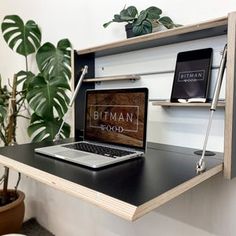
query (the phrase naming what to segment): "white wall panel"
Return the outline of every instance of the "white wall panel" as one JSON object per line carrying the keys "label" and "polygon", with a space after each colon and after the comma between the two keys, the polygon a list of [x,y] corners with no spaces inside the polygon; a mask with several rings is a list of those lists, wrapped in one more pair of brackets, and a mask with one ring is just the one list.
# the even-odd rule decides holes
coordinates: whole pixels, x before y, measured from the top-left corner
{"label": "white wall panel", "polygon": [[[213,93],[222,51],[226,42],[226,36],[218,36],[218,37],[196,40],[137,51],[113,55],[97,58],[95,62],[96,66],[95,73],[97,77],[113,75],[132,74],[142,74],[141,79],[134,82],[129,81],[121,82],[104,82],[97,84],[96,89],[106,88],[135,87],[145,87],[149,88],[149,96],[150,100],[163,99],[170,99],[173,80],[176,60],[178,52],[210,47],[213,48],[213,66],[210,90],[210,98]],[[208,119],[209,113],[207,108],[170,108],[153,106],[150,101],[149,106],[148,141],[157,142],[174,145],[198,148],[202,148]],[[208,146],[208,150],[223,151],[224,133],[224,109],[220,108],[214,118],[212,126],[212,130]],[[225,95],[225,80],[221,90],[220,98],[223,99]]]}

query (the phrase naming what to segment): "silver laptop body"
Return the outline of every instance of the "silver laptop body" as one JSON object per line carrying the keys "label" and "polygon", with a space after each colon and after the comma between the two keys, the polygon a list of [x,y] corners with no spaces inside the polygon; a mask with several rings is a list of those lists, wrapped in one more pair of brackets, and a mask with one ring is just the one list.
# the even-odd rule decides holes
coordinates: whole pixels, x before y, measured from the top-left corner
{"label": "silver laptop body", "polygon": [[[96,90],[88,90],[86,93],[85,120],[84,137],[84,141],[63,144],[34,149],[35,152],[56,158],[62,159],[71,162],[93,168],[98,168],[141,156],[145,153],[146,147],[147,114],[148,98],[148,88],[130,88],[128,89]],[[83,146],[83,150],[78,150],[79,149]]]}

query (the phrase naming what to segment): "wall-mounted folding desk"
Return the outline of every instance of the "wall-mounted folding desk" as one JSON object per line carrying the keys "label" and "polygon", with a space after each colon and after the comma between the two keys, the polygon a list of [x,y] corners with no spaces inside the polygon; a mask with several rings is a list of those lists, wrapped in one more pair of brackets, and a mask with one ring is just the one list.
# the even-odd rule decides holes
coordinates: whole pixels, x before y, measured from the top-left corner
{"label": "wall-mounted folding desk", "polygon": [[206,158],[207,169],[205,173],[198,175],[196,173],[196,166],[199,156],[193,154],[193,150],[174,146],[149,143],[147,152],[145,157],[112,166],[98,170],[91,169],[34,153],[34,147],[44,146],[41,144],[25,144],[12,147],[5,147],[0,149],[0,163],[36,180],[67,193],[83,199],[111,212],[125,219],[133,221],[156,208],[218,173],[222,172],[223,166],[222,154],[218,154],[213,157]]}
{"label": "wall-mounted folding desk", "polygon": [[134,220],[140,217],[200,183],[223,171],[226,178],[232,178],[236,176],[236,151],[235,146],[236,134],[235,130],[236,116],[235,89],[236,73],[236,13],[230,13],[228,16],[206,22],[142,36],[75,52],[73,65],[75,82],[77,81],[84,65],[88,65],[89,69],[86,82],[84,82],[76,101],[75,124],[75,130],[78,135],[83,128],[81,117],[83,113],[83,92],[88,88],[93,88],[96,80],[106,80],[110,78],[95,78],[95,59],[104,56],[150,48],[198,39],[226,35],[228,48],[227,61],[226,84],[225,115],[224,154],[218,154],[214,156],[206,157],[207,171],[199,175],[196,174],[196,166],[199,156],[194,155],[192,149],[158,144],[149,143],[146,157],[98,170],[93,170],[77,165],[54,159],[34,153],[34,148],[44,144],[26,144],[13,147],[5,147],[0,149],[0,163],[33,178],[34,179],[72,195],[81,198],[128,220]]}

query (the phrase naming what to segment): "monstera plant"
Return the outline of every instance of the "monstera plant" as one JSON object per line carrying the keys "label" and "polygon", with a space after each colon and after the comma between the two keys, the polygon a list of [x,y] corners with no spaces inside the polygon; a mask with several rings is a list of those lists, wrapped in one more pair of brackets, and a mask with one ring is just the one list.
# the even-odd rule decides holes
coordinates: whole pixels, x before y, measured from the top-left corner
{"label": "monstera plant", "polygon": [[[67,93],[70,89],[69,82],[71,75],[71,69],[70,65],[71,61],[71,45],[68,39],[64,39],[58,42],[57,47],[50,43],[46,43],[39,48],[36,55],[37,63],[40,73],[29,80],[26,98],[33,112],[31,119],[31,123],[28,129],[28,132],[31,137],[35,133],[33,141],[40,141],[44,139],[51,140],[55,137],[61,125],[62,119],[68,108],[69,99]],[[61,131],[61,137],[69,137],[70,131],[70,127],[66,122]]]}
{"label": "monstera plant", "polygon": [[[52,140],[57,133],[61,124],[62,119],[68,108],[69,99],[67,93],[70,89],[69,82],[71,74],[71,45],[68,39],[61,39],[56,46],[48,42],[41,45],[41,32],[38,26],[34,21],[30,20],[25,23],[18,15],[8,15],[2,21],[1,28],[4,39],[9,47],[18,54],[24,57],[25,64],[25,68],[18,72],[14,73],[13,78],[4,84],[0,75],[0,138],[3,142],[5,146],[12,145],[16,142],[16,130],[18,117],[24,117],[30,120],[28,132],[34,141]],[[4,225],[0,224],[0,235],[9,233],[19,230],[20,224],[15,228],[13,227],[14,215],[22,220],[16,219],[16,222],[23,222],[24,205],[23,207],[24,194],[17,190],[17,185],[15,190],[8,190],[9,168],[5,167],[5,171],[2,177],[0,177],[0,184],[3,184],[3,189],[0,193],[0,218],[7,218],[1,214],[1,206],[7,206],[8,209],[16,208],[16,204],[19,204],[19,213],[13,212],[8,222],[4,219]],[[70,131],[70,126],[65,122],[60,134],[61,137],[69,137]],[[29,70],[29,56],[31,56],[30,61],[34,58],[39,69],[35,72]],[[20,173],[19,178],[17,182],[19,184]],[[9,227],[5,226],[9,223]]]}
{"label": "monstera plant", "polygon": [[[71,74],[71,66],[70,61],[71,45],[68,39],[63,39],[59,41],[56,47],[51,43],[47,42],[41,45],[41,32],[38,26],[34,21],[30,20],[25,23],[18,15],[8,15],[3,19],[2,28],[3,37],[10,48],[17,53],[25,58],[25,69],[15,73],[15,80],[16,85],[12,84],[12,88],[16,87],[15,97],[12,97],[14,93],[9,91],[8,92],[9,97],[14,101],[13,106],[9,109],[14,111],[11,128],[14,132],[12,139],[15,141],[15,132],[17,116],[22,116],[21,112],[21,108],[26,106],[26,100],[30,108],[30,124],[28,128],[29,135],[33,137],[33,141],[52,140],[59,129],[63,117],[66,111],[69,100],[67,93],[70,90],[69,81]],[[3,140],[9,130],[2,128],[10,126],[4,123],[9,121],[9,117],[4,117],[7,119],[2,119],[0,131],[1,131],[0,137],[6,145],[10,144],[7,140]],[[37,74],[29,70],[29,62],[28,57],[35,53],[38,70]],[[63,137],[68,137],[70,133],[70,126],[65,122],[60,135]],[[9,108],[9,101],[0,102],[0,110],[6,109],[6,104]],[[10,114],[6,112],[5,114]]]}

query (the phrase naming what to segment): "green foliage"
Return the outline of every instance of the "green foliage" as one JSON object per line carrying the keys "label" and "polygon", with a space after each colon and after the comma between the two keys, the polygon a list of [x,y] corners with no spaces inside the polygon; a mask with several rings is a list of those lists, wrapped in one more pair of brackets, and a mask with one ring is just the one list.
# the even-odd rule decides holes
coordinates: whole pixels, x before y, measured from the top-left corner
{"label": "green foliage", "polygon": [[29,84],[28,92],[26,97],[29,104],[32,109],[37,115],[46,119],[53,119],[56,111],[56,116],[62,118],[67,110],[67,106],[69,102],[69,99],[65,91],[70,89],[68,84],[66,80],[61,80],[56,77],[44,76],[40,74],[36,76]]}
{"label": "green foliage", "polygon": [[41,33],[39,28],[35,22],[31,20],[26,22],[26,24],[24,24],[24,23],[20,17],[16,15],[9,15],[4,18],[1,27],[4,39],[10,48],[20,54],[20,55],[27,56],[35,52],[39,48],[41,41]]}
{"label": "green foliage", "polygon": [[7,123],[6,125],[7,114],[7,110],[9,103],[9,99],[11,95],[6,85],[2,86],[2,79],[0,75],[0,138],[3,142],[5,146],[6,144],[6,136],[5,138],[6,129]]}
{"label": "green foliage", "polygon": [[[43,119],[35,113],[31,116],[31,123],[29,127],[28,128],[28,132],[30,136],[34,136],[33,141],[34,142],[38,142],[42,140],[53,140],[53,139],[57,133],[60,127],[62,120],[58,118],[50,119]],[[70,133],[70,127],[66,122],[61,130],[60,137],[64,138],[69,137]]]}
{"label": "green foliage", "polygon": [[104,29],[105,28],[113,22],[118,22],[116,23],[125,22],[132,24],[133,26],[133,32],[136,36],[151,33],[154,25],[162,25],[168,29],[180,26],[182,26],[174,23],[173,22],[170,17],[166,16],[162,17],[161,18],[162,10],[154,6],[149,7],[145,10],[143,10],[139,13],[135,6],[130,6],[128,7],[123,9],[120,13],[121,14],[115,14],[113,19],[107,23],[103,24]]}
{"label": "green foliage", "polygon": [[135,8],[137,7],[131,6],[126,9],[125,8],[119,13],[121,14],[116,14],[114,15],[114,19],[104,24],[102,24],[104,25],[102,26],[106,28],[110,23],[115,22],[126,22],[131,23],[135,20],[138,13],[137,9]]}
{"label": "green foliage", "polygon": [[[69,98],[66,93],[70,88],[68,81],[69,81],[71,74],[71,61],[70,59],[71,45],[68,39],[63,39],[58,42],[57,47],[50,43],[43,44],[38,50],[36,56],[37,63],[40,73],[36,76],[27,84],[28,90],[26,97],[30,107],[34,112],[31,119],[31,123],[28,129],[29,136],[35,135],[33,141],[52,140],[58,131],[63,117],[67,110],[69,102]],[[61,137],[69,137],[70,131],[69,125],[65,124],[62,130]]]}
{"label": "green foliage", "polygon": [[181,26],[180,24],[175,24],[170,17],[166,16],[162,17],[159,19],[159,22],[163,25],[168,29],[170,29]]}
{"label": "green foliage", "polygon": [[[39,27],[33,20],[28,20],[25,25],[23,21],[18,15],[10,15],[5,17],[1,25],[3,36],[9,47],[16,52],[25,57],[26,66],[25,70],[20,71],[16,74],[17,80],[17,104],[15,117],[19,115],[21,108],[25,106],[26,100],[29,105],[31,114],[30,123],[28,130],[29,135],[33,137],[33,141],[52,140],[58,131],[64,115],[67,110],[69,99],[66,93],[70,90],[69,82],[71,75],[71,42],[67,39],[63,39],[59,41],[56,47],[52,44],[48,42],[44,43],[41,47],[41,33]],[[7,117],[8,101],[12,93],[7,90],[7,93],[0,85],[0,129],[5,126]],[[36,60],[39,72],[37,75],[28,70],[28,62],[27,58],[31,53],[36,53]],[[68,124],[65,124],[62,129],[61,136],[62,138],[69,137],[70,132],[70,128]],[[0,135],[0,139],[4,140],[5,133],[3,131]]]}
{"label": "green foliage", "polygon": [[136,23],[133,27],[133,31],[135,35],[140,35],[147,34],[152,32],[152,25],[150,21],[146,20],[142,21],[142,23],[138,25]]}
{"label": "green foliage", "polygon": [[49,75],[53,77],[59,77],[63,80],[64,79],[69,80],[71,75],[71,61],[70,57],[71,49],[71,45],[68,39],[63,39],[58,42],[57,47],[50,43],[46,43],[40,47],[36,55],[37,64],[40,72],[44,74],[45,75]]}

